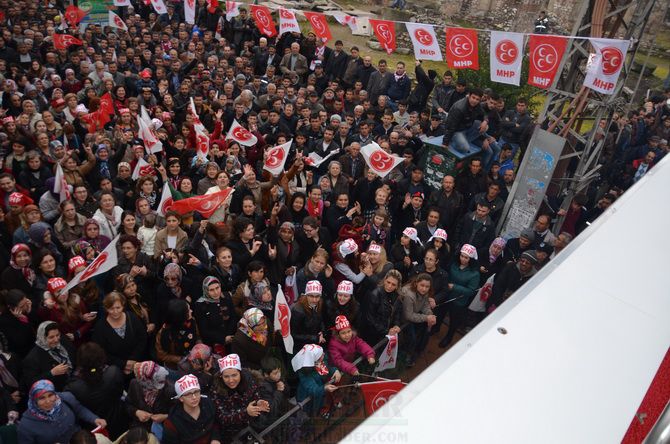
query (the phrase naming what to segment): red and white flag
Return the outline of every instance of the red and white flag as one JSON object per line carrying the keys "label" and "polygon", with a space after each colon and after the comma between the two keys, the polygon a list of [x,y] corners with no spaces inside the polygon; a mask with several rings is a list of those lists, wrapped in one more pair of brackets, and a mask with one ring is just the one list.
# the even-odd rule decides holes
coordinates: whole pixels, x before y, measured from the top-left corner
{"label": "red and white flag", "polygon": [[393,21],[383,20],[369,19],[370,24],[379,42],[389,55],[397,48],[396,41],[395,24]]}
{"label": "red and white flag", "polygon": [[159,205],[157,209],[158,216],[165,217],[166,212],[170,210],[174,202],[168,183],[167,182],[163,184],[163,188]]}
{"label": "red and white flag", "polygon": [[309,21],[316,36],[324,42],[326,42],[332,39],[332,35],[327,22],[327,18],[324,14],[304,11],[303,13],[307,19]]}
{"label": "red and white flag", "polygon": [[53,40],[54,48],[57,50],[68,49],[66,48],[72,45],[81,45],[84,43],[79,39],[78,39],[73,36],[68,34],[64,34],[54,33],[53,36]]}
{"label": "red and white flag", "polygon": [[239,16],[240,14],[239,7],[240,9],[241,3],[233,1],[226,1],[226,19],[227,21],[231,21],[233,17]]}
{"label": "red and white flag", "polygon": [[290,325],[291,311],[283,292],[281,285],[279,285],[276,297],[274,317],[274,327],[275,331],[280,331],[282,336],[285,348],[287,353],[293,354],[294,342],[291,334]]}
{"label": "red and white flag", "polygon": [[415,56],[416,60],[425,60],[442,61],[443,58],[434,29],[433,25],[417,23],[406,23],[407,29],[413,44]]}
{"label": "red and white flag", "polygon": [[217,0],[206,0],[207,8],[208,12],[212,14],[215,13],[215,12],[219,5],[219,1]]}
{"label": "red and white flag", "polygon": [[279,33],[280,37],[284,33],[289,32],[293,32],[300,33],[301,31],[294,12],[292,10],[281,8],[279,8],[279,24],[280,28]]}
{"label": "red and white flag", "polygon": [[250,5],[250,11],[253,18],[261,34],[267,37],[273,37],[277,35],[277,31],[269,9],[268,7],[260,5]]}
{"label": "red and white flag", "polygon": [[115,28],[120,29],[124,31],[128,30],[127,26],[120,16],[110,10],[108,14],[109,20],[109,26]]}
{"label": "red and white flag", "polygon": [[398,345],[398,336],[396,335],[391,336],[387,335],[388,342],[384,350],[379,358],[378,364],[374,371],[379,372],[389,369],[395,368],[397,363]]}
{"label": "red and white flag", "polygon": [[56,162],[56,170],[54,188],[54,193],[59,193],[59,201],[62,202],[70,199],[70,193],[69,186],[65,178],[63,170],[61,164],[58,162]]}
{"label": "red and white flag", "polygon": [[80,283],[86,281],[92,277],[106,272],[112,269],[118,264],[117,247],[119,236],[117,236],[106,247],[87,267],[78,274],[64,287],[63,291],[66,291],[76,286]]}
{"label": "red and white flag", "polygon": [[139,129],[138,130],[138,137],[143,140],[146,150],[151,154],[157,153],[163,150],[162,142],[158,139],[155,133],[149,126],[145,120],[138,114],[137,119]]}
{"label": "red and white flag", "polygon": [[71,5],[66,8],[64,16],[65,16],[65,19],[70,26],[75,27],[79,24],[88,13],[88,12],[74,5]]}
{"label": "red and white flag", "polygon": [[339,11],[330,14],[342,25],[348,26],[352,32],[356,32],[358,29],[357,23],[357,19],[355,16],[349,15]]}
{"label": "red and white flag", "polygon": [[271,148],[266,151],[263,169],[269,171],[274,176],[280,175],[284,170],[284,166],[288,156],[290,148],[292,144],[292,139],[285,143]]}
{"label": "red and white flag", "polygon": [[238,123],[235,118],[226,136],[226,141],[231,139],[246,147],[255,145],[259,141],[255,135]]}
{"label": "red and white flag", "polygon": [[530,61],[529,65],[528,84],[544,89],[549,88],[553,83],[567,45],[567,39],[562,37],[532,34],[529,39],[529,55]]}
{"label": "red and white flag", "polygon": [[361,148],[361,152],[367,164],[373,172],[383,179],[387,175],[399,164],[403,162],[404,158],[390,154],[384,151],[377,143],[373,142]]}
{"label": "red and white flag", "polygon": [[113,2],[114,6],[120,7],[127,6],[131,6],[130,0],[114,0]]}
{"label": "red and white flag", "polygon": [[194,102],[193,97],[190,98],[189,109],[190,111],[193,116],[194,122],[194,127],[198,128],[204,132],[205,128],[200,119],[195,106]]}
{"label": "red and white flag", "polygon": [[161,15],[167,13],[167,9],[165,4],[163,0],[151,0],[151,3],[153,7],[157,14]]}
{"label": "red and white flag", "polygon": [[209,153],[209,148],[210,140],[209,136],[206,131],[204,131],[203,127],[194,125],[196,140],[196,154],[200,159],[206,160]]}
{"label": "red and white flag", "polygon": [[135,180],[143,176],[150,176],[154,174],[154,169],[144,158],[140,157],[138,161],[132,174],[132,179]]}
{"label": "red and white flag", "polygon": [[195,24],[195,0],[184,0],[184,9],[185,19],[186,23],[193,24]]}
{"label": "red and white flag", "polygon": [[109,115],[101,108],[96,111],[82,116],[80,120],[88,125],[88,129],[89,133],[95,133],[99,129],[104,127],[111,120]]}
{"label": "red and white flag", "polygon": [[591,39],[591,44],[595,50],[595,54],[590,54],[587,64],[585,81],[584,79],[584,85],[594,90],[604,94],[613,94],[622,68],[624,64],[630,41],[626,40],[602,39]]}
{"label": "red and white flag", "polygon": [[307,156],[303,158],[303,162],[307,165],[312,167],[317,168],[327,160],[340,152],[339,148],[330,152],[324,157],[322,157],[316,153],[312,152]]}
{"label": "red and white flag", "polygon": [[386,380],[377,382],[363,383],[359,384],[365,401],[365,410],[368,417],[378,410],[406,386],[406,384],[399,380]]}
{"label": "red and white flag", "polygon": [[105,113],[110,115],[115,114],[113,103],[113,99],[111,95],[111,93],[107,92],[100,97],[100,109]]}
{"label": "red and white flag", "polygon": [[450,69],[463,69],[467,68],[475,70],[479,70],[479,60],[477,31],[473,29],[457,28],[446,28],[446,44],[445,48],[447,63]]}
{"label": "red and white flag", "polygon": [[490,75],[491,81],[519,86],[521,74],[524,44],[524,35],[519,33],[491,31],[490,60]]}
{"label": "red and white flag", "polygon": [[170,209],[173,210],[182,215],[195,211],[199,212],[203,217],[208,218],[225,202],[229,195],[233,192],[234,188],[230,187],[230,188],[209,194],[196,196],[179,200],[173,202]]}

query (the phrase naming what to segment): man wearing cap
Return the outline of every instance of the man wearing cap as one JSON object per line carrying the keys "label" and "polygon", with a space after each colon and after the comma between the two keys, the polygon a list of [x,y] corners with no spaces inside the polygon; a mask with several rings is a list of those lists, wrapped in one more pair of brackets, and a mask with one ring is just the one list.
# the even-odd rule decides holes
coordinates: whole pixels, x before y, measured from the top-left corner
{"label": "man wearing cap", "polygon": [[499,306],[536,273],[535,267],[538,262],[535,251],[525,251],[516,262],[511,262],[506,265],[501,272],[496,275],[493,286],[491,295],[487,301],[486,306],[489,312]]}
{"label": "man wearing cap", "polygon": [[220,444],[222,439],[218,422],[216,416],[216,409],[212,400],[202,394],[198,379],[195,375],[187,374],[176,381],[174,385],[176,395],[175,397],[179,402],[170,412],[163,424],[163,434],[161,442],[165,444],[190,443],[203,443]]}
{"label": "man wearing cap", "polygon": [[504,252],[504,257],[508,259],[508,261],[517,261],[525,251],[532,251],[534,248],[536,236],[533,230],[529,228],[522,231],[521,232],[518,238],[509,239],[506,244]]}
{"label": "man wearing cap", "polygon": [[398,220],[398,227],[415,227],[426,219],[426,210],[423,204],[425,200],[425,196],[420,191],[416,191],[411,194],[407,193],[405,196],[404,200]]}

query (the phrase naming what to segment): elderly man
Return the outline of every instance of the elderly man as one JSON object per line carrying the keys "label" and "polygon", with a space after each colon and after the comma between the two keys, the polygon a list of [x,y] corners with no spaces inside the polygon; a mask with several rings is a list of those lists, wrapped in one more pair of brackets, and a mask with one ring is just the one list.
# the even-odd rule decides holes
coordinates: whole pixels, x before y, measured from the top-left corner
{"label": "elderly man", "polygon": [[308,63],[306,57],[300,54],[300,45],[296,42],[291,44],[290,52],[283,57],[280,64],[280,69],[283,74],[294,74],[302,77],[308,70]]}

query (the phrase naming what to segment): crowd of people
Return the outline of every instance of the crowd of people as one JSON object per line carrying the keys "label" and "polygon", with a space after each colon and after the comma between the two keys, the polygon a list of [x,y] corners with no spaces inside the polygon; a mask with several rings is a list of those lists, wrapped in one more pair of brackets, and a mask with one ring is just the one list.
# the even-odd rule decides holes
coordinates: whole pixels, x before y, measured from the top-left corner
{"label": "crowd of people", "polygon": [[[615,118],[615,125],[593,129],[604,142],[602,186],[592,193],[577,196],[569,209],[554,213],[547,206],[518,238],[504,239],[496,230],[534,124],[524,97],[507,104],[496,91],[479,89],[452,75],[381,59],[375,64],[356,47],[317,39],[314,33],[286,33],[271,39],[260,34],[245,7],[231,20],[204,0],[197,0],[195,26],[184,23],[183,2],[166,1],[168,14],[157,15],[150,3],[140,2],[116,10],[128,26],[128,32],[92,24],[76,29],[62,25],[62,2],[0,1],[0,77],[0,245],[0,443],[96,442],[89,430],[99,428],[121,443],[226,443],[248,426],[261,431],[286,411],[293,396],[311,417],[327,417],[341,404],[337,385],[359,375],[361,364],[372,370],[377,358],[374,346],[398,334],[403,365],[413,366],[434,334],[444,349],[518,289],[667,153],[670,134],[670,90],[660,94],[640,109]],[[476,152],[460,172],[444,176],[439,190],[428,186],[420,163],[426,138],[438,136],[446,147],[465,153]],[[212,216],[159,208],[164,188],[177,201],[230,189],[235,190]],[[405,160],[382,179],[367,165],[360,149],[372,142]],[[66,289],[69,282],[86,268],[114,240],[119,261],[113,269]],[[286,353],[281,333],[275,331],[275,301],[280,287],[289,304],[293,353]],[[293,140],[284,171],[275,176],[262,168],[268,148]],[[163,150],[152,154],[139,135],[138,119],[145,108]],[[225,137],[235,121],[250,131],[258,141],[250,147]],[[197,155],[195,123],[199,117],[210,137],[207,158]],[[53,34],[67,32],[80,38],[84,44],[55,50]],[[101,96],[111,96],[113,111],[102,119]],[[318,166],[307,160],[311,152],[330,159]],[[141,175],[133,175],[140,160],[152,166]],[[278,443],[288,440],[286,427],[276,429]],[[61,167],[66,187],[54,177]],[[557,215],[563,222],[557,231],[553,226]]]}

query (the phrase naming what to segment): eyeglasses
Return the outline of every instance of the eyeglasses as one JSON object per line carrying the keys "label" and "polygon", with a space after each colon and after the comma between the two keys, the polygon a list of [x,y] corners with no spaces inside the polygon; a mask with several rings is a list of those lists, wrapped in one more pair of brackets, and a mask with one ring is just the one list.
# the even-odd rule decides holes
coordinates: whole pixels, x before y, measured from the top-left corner
{"label": "eyeglasses", "polygon": [[201,396],[201,392],[200,390],[196,390],[182,395],[182,397],[187,397],[196,398]]}

